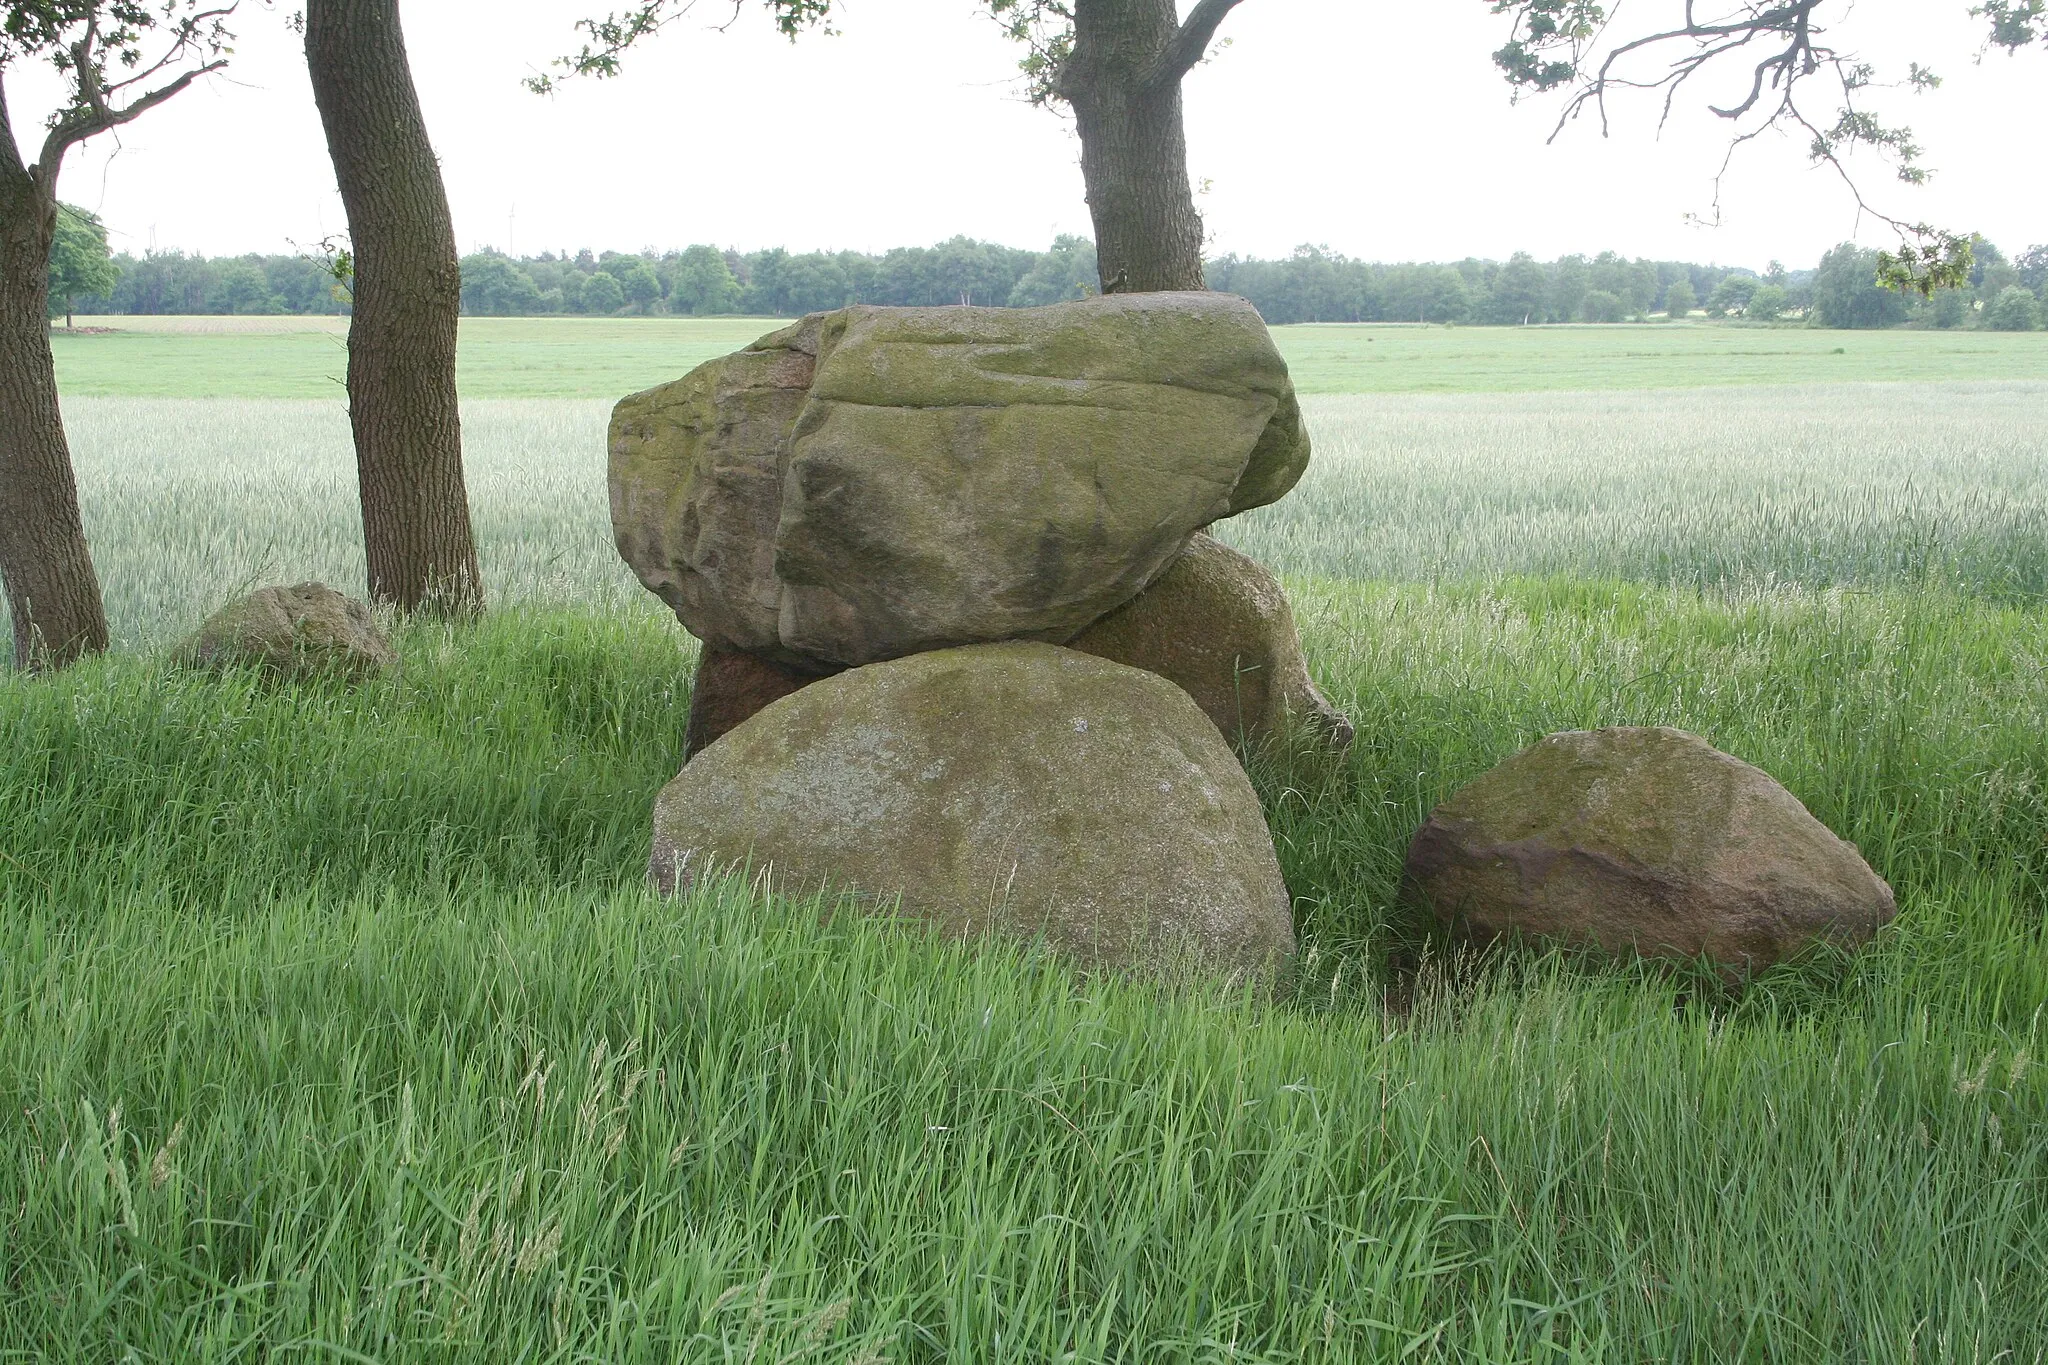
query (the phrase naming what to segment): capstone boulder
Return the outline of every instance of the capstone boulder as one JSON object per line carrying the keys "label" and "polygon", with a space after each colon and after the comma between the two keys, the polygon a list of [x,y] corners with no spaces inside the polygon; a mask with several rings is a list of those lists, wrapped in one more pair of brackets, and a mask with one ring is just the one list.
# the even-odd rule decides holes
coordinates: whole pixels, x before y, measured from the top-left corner
{"label": "capstone boulder", "polygon": [[1893,893],[1853,846],[1831,833],[1785,788],[1761,771],[1684,732],[1664,727],[1621,727],[1550,735],[1483,775],[1438,807],[1412,842],[1405,867],[1410,887],[1442,921],[1477,939],[1515,935],[1653,956],[1711,959],[1734,977],[1753,973],[1823,939],[1850,948],[1868,939],[1897,913]]}
{"label": "capstone boulder", "polygon": [[1197,528],[1286,494],[1307,464],[1309,444],[1285,364],[1253,307],[1234,296],[1206,293],[1115,295],[1039,309],[854,307],[814,316],[616,406],[610,433],[610,498],[616,542],[623,558],[701,640],[817,671],[969,643],[1014,639],[1064,641],[1134,596],[1167,567]]}
{"label": "capstone boulder", "polygon": [[695,757],[661,793],[655,810],[651,877],[667,893],[685,887],[707,868],[770,865],[779,887],[854,892],[965,937],[992,930],[1044,941],[1082,966],[1150,970],[1181,964],[1264,975],[1293,951],[1290,903],[1258,799],[1228,746],[1184,692],[1156,675],[1051,645],[1021,642],[954,648],[854,669],[816,682],[768,706]]}

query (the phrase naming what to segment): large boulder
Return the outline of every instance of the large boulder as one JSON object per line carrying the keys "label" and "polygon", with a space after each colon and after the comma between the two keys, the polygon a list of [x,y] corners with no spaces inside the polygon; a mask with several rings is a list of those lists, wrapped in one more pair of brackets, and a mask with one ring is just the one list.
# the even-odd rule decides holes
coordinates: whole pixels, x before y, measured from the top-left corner
{"label": "large boulder", "polygon": [[280,676],[299,678],[322,676],[361,679],[396,665],[398,657],[376,625],[368,606],[320,583],[308,582],[292,586],[267,587],[229,603],[208,617],[177,653],[188,664],[205,668],[253,666]]}
{"label": "large boulder", "polygon": [[1485,774],[1437,808],[1413,841],[1405,866],[1410,884],[1442,920],[1477,938],[1523,935],[1646,955],[1711,959],[1734,975],[1746,975],[1796,953],[1818,939],[1849,947],[1868,939],[1897,913],[1893,893],[1852,846],[1823,827],[1792,794],[1766,774],[1687,733],[1664,727],[1622,727],[1552,734]]}
{"label": "large boulder", "polygon": [[1062,642],[1134,596],[1164,569],[1198,527],[1283,496],[1306,467],[1309,445],[1285,365],[1255,310],[1242,299],[1208,292],[1109,296],[1039,309],[854,307],[812,317],[616,406],[610,433],[610,497],[619,553],[701,640],[818,671],[972,642],[1025,638]]}
{"label": "large boulder", "polygon": [[1279,584],[1263,565],[1199,532],[1165,572],[1131,601],[1074,637],[1068,647],[1156,673],[1181,686],[1230,741],[1255,745],[1293,725],[1306,728],[1332,748],[1346,747],[1354,736],[1350,721],[1327,701],[1310,678],[1289,604]]}
{"label": "large boulder", "polygon": [[1019,642],[950,649],[855,669],[812,684],[770,705],[696,757],[661,793],[655,809],[651,877],[665,893],[685,887],[704,869],[751,861],[772,866],[784,887],[845,889],[887,901],[958,936],[993,930],[1036,937],[1083,965],[1147,970],[1180,963],[1263,974],[1293,951],[1290,903],[1258,800],[1232,753],[1184,692],[1152,674],[1054,646]]}

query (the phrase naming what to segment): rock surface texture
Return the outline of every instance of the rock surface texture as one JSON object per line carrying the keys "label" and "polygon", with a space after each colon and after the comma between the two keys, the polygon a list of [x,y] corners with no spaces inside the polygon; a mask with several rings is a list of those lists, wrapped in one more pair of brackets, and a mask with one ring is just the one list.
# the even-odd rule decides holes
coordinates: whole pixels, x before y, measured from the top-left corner
{"label": "rock surface texture", "polygon": [[1291,611],[1281,586],[1261,564],[1199,532],[1163,574],[1131,601],[1070,640],[1068,647],[1162,675],[1186,691],[1229,741],[1257,743],[1295,723],[1310,728],[1333,748],[1347,747],[1354,735],[1350,721],[1328,702],[1310,678]]}
{"label": "rock surface texture", "polygon": [[1737,975],[1759,970],[1822,938],[1849,947],[1866,940],[1896,915],[1894,895],[1852,845],[1836,837],[1770,776],[1682,731],[1661,727],[1627,727],[1553,734],[1489,771],[1436,809],[1410,846],[1406,869],[1409,883],[1441,919],[1478,938],[1518,934],[1658,956],[1707,957]]}
{"label": "rock surface texture", "polygon": [[1110,296],[1041,309],[856,307],[814,316],[616,406],[610,433],[610,494],[616,544],[630,566],[702,640],[817,671],[974,642],[1015,639],[1063,642],[1134,596],[1166,568],[1197,528],[1286,494],[1306,466],[1309,445],[1286,368],[1254,308],[1231,295],[1186,293]]}
{"label": "rock surface texture", "polygon": [[803,672],[762,657],[707,644],[702,649],[692,686],[685,739],[686,755],[693,757],[766,706],[818,680],[819,675]]}
{"label": "rock surface texture", "polygon": [[361,679],[398,664],[396,653],[376,626],[368,606],[319,583],[309,582],[287,587],[268,587],[226,605],[209,617],[178,652],[183,661],[202,667],[258,666],[288,677],[336,676]]}
{"label": "rock surface texture", "polygon": [[902,911],[964,936],[993,930],[1045,940],[1068,958],[1088,966],[1157,970],[1180,965],[1264,973],[1293,951],[1291,908],[1259,802],[1234,756],[1184,692],[1155,675],[1049,644],[1009,643],[950,649],[864,667],[821,680],[767,707],[696,758],[663,791],[656,806],[651,874],[658,888],[676,892],[707,866],[771,863],[782,887],[852,889],[880,899],[900,895]]}

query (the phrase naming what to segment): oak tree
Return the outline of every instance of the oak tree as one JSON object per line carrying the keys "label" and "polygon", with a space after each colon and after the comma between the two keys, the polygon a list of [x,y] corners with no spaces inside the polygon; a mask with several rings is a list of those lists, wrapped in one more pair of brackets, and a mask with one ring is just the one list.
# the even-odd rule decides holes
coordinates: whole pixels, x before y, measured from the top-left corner
{"label": "oak tree", "polygon": [[482,608],[483,593],[465,484],[455,372],[461,277],[448,199],[413,83],[396,0],[307,0],[302,25],[309,73],[348,223],[353,314],[348,335],[347,393],[356,454],[370,596],[405,610],[468,612]]}
{"label": "oak tree", "polygon": [[[133,121],[225,64],[231,36],[225,26],[237,5],[196,0],[11,0],[0,12],[0,570],[12,617],[16,664],[25,668],[57,667],[107,647],[108,629],[99,586],[84,533],[47,332],[51,252],[61,224],[57,182],[69,151],[97,135]],[[48,118],[39,147],[19,143],[7,100],[6,80],[10,67],[44,62],[63,78],[63,101]]]}

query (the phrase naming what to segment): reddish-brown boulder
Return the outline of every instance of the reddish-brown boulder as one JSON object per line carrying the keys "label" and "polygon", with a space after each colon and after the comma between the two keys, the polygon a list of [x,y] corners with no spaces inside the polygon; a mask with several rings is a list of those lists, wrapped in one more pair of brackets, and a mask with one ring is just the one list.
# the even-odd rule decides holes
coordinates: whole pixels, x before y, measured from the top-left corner
{"label": "reddish-brown boulder", "polygon": [[693,757],[766,706],[818,680],[820,674],[803,672],[758,655],[704,644],[692,688],[685,739],[687,755]]}
{"label": "reddish-brown boulder", "polygon": [[1687,733],[1664,727],[1623,727],[1552,734],[1486,773],[1438,807],[1414,839],[1406,861],[1407,883],[1442,921],[1477,939],[1517,935],[1655,956],[1710,959],[1737,976],[1761,969],[1823,939],[1845,947],[1862,943],[1896,915],[1894,895],[1854,847],[1827,830],[1790,792],[1766,774]]}

